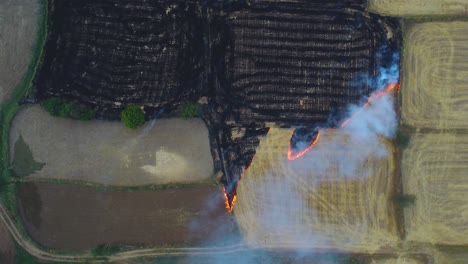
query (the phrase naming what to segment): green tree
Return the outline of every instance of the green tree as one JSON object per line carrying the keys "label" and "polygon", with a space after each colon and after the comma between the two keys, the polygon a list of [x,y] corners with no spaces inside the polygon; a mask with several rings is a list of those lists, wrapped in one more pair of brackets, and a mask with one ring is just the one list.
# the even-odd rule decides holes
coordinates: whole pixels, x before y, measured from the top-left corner
{"label": "green tree", "polygon": [[177,112],[179,117],[185,119],[189,119],[194,118],[199,116],[199,108],[198,104],[190,102],[184,102],[178,107]]}
{"label": "green tree", "polygon": [[145,116],[144,112],[139,106],[135,105],[128,105],[121,113],[121,120],[124,125],[129,128],[134,129],[135,129],[141,126],[145,123]]}

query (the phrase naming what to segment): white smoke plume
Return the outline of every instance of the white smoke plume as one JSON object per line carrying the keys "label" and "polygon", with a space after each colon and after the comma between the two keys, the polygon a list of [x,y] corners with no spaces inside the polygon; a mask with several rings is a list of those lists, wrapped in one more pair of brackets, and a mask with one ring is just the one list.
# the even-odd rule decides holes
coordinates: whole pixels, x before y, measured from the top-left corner
{"label": "white smoke plume", "polygon": [[[366,107],[362,107],[369,98],[364,98],[363,102],[357,105],[349,105],[346,117],[343,121],[350,119],[326,145],[317,144],[313,149],[313,154],[307,154],[292,162],[285,160],[285,164],[274,167],[277,169],[286,168],[284,172],[285,177],[276,178],[269,175],[263,175],[264,180],[262,186],[257,186],[255,191],[257,199],[254,203],[265,204],[264,209],[259,209],[255,214],[257,223],[269,237],[295,241],[291,248],[295,249],[297,259],[301,260],[305,257],[315,254],[314,248],[325,248],[333,243],[336,230],[323,231],[311,230],[308,225],[300,224],[311,220],[300,219],[302,215],[317,215],[304,202],[304,198],[296,191],[298,181],[326,181],[327,173],[332,165],[342,179],[364,179],[373,173],[371,171],[363,172],[358,170],[363,162],[370,157],[386,157],[389,153],[380,138],[394,138],[398,124],[393,99],[393,92],[380,96],[375,96]],[[387,86],[399,82],[398,54],[394,54],[390,67],[380,68],[377,78],[362,78],[366,83],[375,89],[374,93],[385,90]],[[236,254],[227,258],[218,255],[209,259],[209,263],[259,263],[254,261],[258,256],[251,252]],[[360,238],[359,235],[342,239],[339,243],[346,244],[360,243]],[[331,258],[319,260],[315,258],[311,263],[334,263]],[[273,263],[267,253],[262,252],[260,257],[266,261],[261,263]],[[330,156],[322,153],[330,153],[330,149],[340,149],[331,161]],[[358,226],[355,234],[365,233],[365,226]],[[296,175],[289,175],[291,171],[299,172]],[[314,171],[314,179],[310,175],[310,171]],[[238,183],[243,185],[244,178]],[[320,151],[324,147],[329,151]],[[275,171],[276,176],[282,172]]]}

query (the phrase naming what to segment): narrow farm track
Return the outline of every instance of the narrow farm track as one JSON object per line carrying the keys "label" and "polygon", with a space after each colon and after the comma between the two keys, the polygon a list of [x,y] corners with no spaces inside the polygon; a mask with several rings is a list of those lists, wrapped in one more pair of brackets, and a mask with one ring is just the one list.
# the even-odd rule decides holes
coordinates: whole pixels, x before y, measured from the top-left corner
{"label": "narrow farm track", "polygon": [[39,248],[21,235],[3,205],[0,202],[0,218],[5,224],[14,240],[31,255],[43,261],[55,261],[75,263],[82,262],[87,262],[100,263],[126,260],[144,257],[171,256],[179,256],[190,255],[194,256],[213,255],[219,255],[240,252],[254,249],[254,248],[239,244],[223,247],[212,247],[176,248],[163,248],[145,249],[133,250],[116,254],[108,257],[95,257],[89,254],[71,255],[58,254],[45,251]]}

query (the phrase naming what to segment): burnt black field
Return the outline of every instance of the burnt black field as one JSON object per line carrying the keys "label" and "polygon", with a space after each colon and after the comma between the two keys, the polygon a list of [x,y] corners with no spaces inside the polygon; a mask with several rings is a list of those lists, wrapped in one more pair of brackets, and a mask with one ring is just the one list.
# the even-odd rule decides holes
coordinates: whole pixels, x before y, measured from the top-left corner
{"label": "burnt black field", "polygon": [[197,98],[202,91],[199,79],[202,68],[203,47],[201,17],[197,3],[192,1],[102,0],[49,0],[49,34],[46,46],[45,58],[37,82],[40,97],[57,96],[78,100],[84,103],[99,107],[101,115],[110,118],[120,111],[119,103],[123,106],[132,103],[157,108],[179,101]]}
{"label": "burnt black field", "polygon": [[387,38],[388,29],[396,26],[394,21],[367,13],[364,0],[331,1],[319,0],[294,2],[256,1],[108,0],[50,0],[49,5],[49,33],[45,50],[45,58],[35,81],[39,99],[56,96],[79,101],[97,108],[99,118],[118,119],[120,111],[130,103],[144,106],[149,119],[156,113],[169,114],[182,101],[195,101],[202,96],[208,96],[208,104],[203,106],[203,117],[209,127],[213,157],[216,171],[222,172],[221,181],[233,188],[243,168],[249,164],[259,143],[258,136],[267,133],[268,124],[314,128],[338,120],[348,104],[358,103],[373,91],[361,77],[375,77],[380,67],[389,61],[399,42],[399,33]]}

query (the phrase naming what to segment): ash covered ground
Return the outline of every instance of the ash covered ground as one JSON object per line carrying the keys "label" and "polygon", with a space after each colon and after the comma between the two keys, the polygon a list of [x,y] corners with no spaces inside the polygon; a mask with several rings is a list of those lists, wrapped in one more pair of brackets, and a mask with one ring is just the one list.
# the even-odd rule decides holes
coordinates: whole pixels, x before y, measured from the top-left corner
{"label": "ash covered ground", "polygon": [[368,13],[365,9],[365,1],[356,0],[340,1],[234,1],[122,0],[49,0],[49,31],[44,60],[36,81],[39,99],[55,96],[76,100],[98,108],[98,117],[106,119],[117,119],[121,110],[130,103],[145,106],[148,119],[161,111],[168,115],[182,101],[195,101],[206,95],[208,103],[203,106],[203,117],[209,128],[212,152],[219,179],[232,191],[245,167],[249,165],[259,143],[258,137],[265,134],[270,126],[314,128],[318,126],[334,126],[349,104],[359,104],[373,89],[363,79],[376,77],[380,67],[389,63],[399,38],[397,32],[392,32],[393,22]]}

